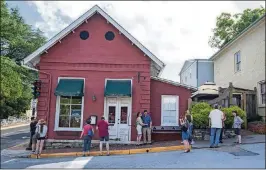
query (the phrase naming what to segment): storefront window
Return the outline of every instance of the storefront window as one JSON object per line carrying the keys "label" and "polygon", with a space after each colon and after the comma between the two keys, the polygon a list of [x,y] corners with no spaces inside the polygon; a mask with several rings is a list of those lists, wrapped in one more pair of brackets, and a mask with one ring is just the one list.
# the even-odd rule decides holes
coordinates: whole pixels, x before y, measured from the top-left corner
{"label": "storefront window", "polygon": [[66,97],[60,96],[60,103],[59,122],[59,127],[62,128],[79,128],[81,125],[81,121],[82,103],[82,97]]}

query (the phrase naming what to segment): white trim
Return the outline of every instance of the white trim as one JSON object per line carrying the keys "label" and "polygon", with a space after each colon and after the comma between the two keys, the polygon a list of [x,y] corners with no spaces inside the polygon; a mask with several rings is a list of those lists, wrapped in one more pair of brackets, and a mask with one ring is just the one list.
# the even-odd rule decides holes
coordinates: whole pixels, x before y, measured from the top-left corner
{"label": "white trim", "polygon": [[66,36],[73,30],[79,26],[91,17],[97,12],[102,15],[105,19],[115,27],[124,35],[134,44],[148,56],[152,60],[162,69],[165,65],[161,60],[160,60],[145,47],[130,34],[115,21],[97,5],[95,5],[89,10],[84,14],[77,19],[64,29],[48,41],[46,44],[39,48],[23,60],[23,64],[26,64],[35,58],[40,56],[43,52],[47,50],[53,46],[60,40],[64,38]]}
{"label": "white trim", "polygon": [[59,119],[60,103],[60,96],[56,96],[56,107],[55,122],[54,131],[82,131],[83,125],[84,109],[84,104],[85,88],[85,78],[81,77],[58,77],[58,84],[61,79],[82,79],[84,82],[83,90],[84,96],[82,96],[82,100],[81,115],[81,123],[79,128],[60,128],[59,125]]}
{"label": "white trim", "polygon": [[189,89],[193,89],[191,90],[197,91],[197,88],[195,87],[190,86],[185,84],[176,82],[169,80],[157,77],[155,77],[151,76],[151,79],[159,81],[165,83],[173,85],[179,87],[183,87]]}
{"label": "white trim", "polygon": [[[161,126],[179,126],[179,114],[180,116],[179,111],[179,96],[177,95],[161,95]],[[176,99],[176,106],[177,104],[176,111],[176,122],[177,122],[176,124],[170,123],[163,123],[163,110],[164,112],[163,107],[163,99],[167,97],[175,97]]]}

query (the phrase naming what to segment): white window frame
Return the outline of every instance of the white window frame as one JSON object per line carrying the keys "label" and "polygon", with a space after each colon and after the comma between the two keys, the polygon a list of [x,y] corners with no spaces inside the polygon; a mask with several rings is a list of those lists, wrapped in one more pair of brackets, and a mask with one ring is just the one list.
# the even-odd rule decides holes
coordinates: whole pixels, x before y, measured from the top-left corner
{"label": "white window frame", "polygon": [[[235,72],[240,72],[241,70],[241,55],[240,51],[239,51],[235,53],[234,56],[234,60]],[[237,57],[239,54],[240,61],[237,61]],[[237,65],[239,65],[239,70],[237,70]]]}
{"label": "white window frame", "polygon": [[82,131],[83,126],[84,106],[85,87],[85,78],[79,77],[58,77],[58,84],[61,79],[79,79],[84,81],[83,91],[84,95],[83,97],[82,95],[82,99],[81,116],[81,123],[79,128],[75,128],[59,127],[59,126],[60,104],[60,96],[56,96],[56,107],[55,124],[54,131]]}
{"label": "white window frame", "polygon": [[[262,96],[263,94],[261,92],[261,86],[266,83],[265,81],[260,81],[259,83],[258,81],[258,86],[259,86],[258,90],[259,100],[259,106],[265,106],[266,104],[266,103],[262,103]],[[266,85],[265,84],[265,86],[266,86]],[[264,95],[265,95],[265,94],[264,93]]]}
{"label": "white window frame", "polygon": [[[161,95],[161,126],[179,126],[179,96],[177,95]],[[164,98],[168,98],[166,97],[175,97],[176,99],[177,104],[176,109],[176,122],[178,123],[164,123],[163,120],[163,110],[164,112],[163,108],[163,104]]]}

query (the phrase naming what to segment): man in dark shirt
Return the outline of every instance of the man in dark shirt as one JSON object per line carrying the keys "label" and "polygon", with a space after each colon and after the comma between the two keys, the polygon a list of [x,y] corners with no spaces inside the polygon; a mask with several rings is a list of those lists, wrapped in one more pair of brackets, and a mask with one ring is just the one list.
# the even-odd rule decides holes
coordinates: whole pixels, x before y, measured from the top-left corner
{"label": "man in dark shirt", "polygon": [[31,151],[35,152],[35,149],[37,140],[38,139],[34,138],[36,127],[36,126],[38,122],[35,118],[36,117],[31,117],[30,130],[30,140],[29,145],[27,149],[28,150],[33,150]]}
{"label": "man in dark shirt", "polygon": [[100,152],[102,156],[102,147],[104,140],[106,143],[106,148],[108,157],[109,155],[109,135],[108,128],[109,124],[108,123],[105,119],[104,116],[102,116],[100,121],[98,122],[97,126],[98,132],[99,130],[100,144]]}
{"label": "man in dark shirt", "polygon": [[147,125],[143,126],[143,138],[144,144],[147,144],[147,140],[146,139],[148,135],[148,144],[151,144],[151,134],[152,124],[152,120],[150,116],[147,111],[148,110],[144,110],[144,113],[142,117],[143,123]]}

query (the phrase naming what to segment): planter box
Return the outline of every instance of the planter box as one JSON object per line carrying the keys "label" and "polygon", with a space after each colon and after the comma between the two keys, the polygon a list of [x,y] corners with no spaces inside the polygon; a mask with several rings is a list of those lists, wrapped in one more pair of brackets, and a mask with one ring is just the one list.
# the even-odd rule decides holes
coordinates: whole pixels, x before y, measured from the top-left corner
{"label": "planter box", "polygon": [[[193,135],[195,140],[210,140],[210,129],[194,129],[194,135]],[[224,128],[223,139],[234,138],[235,136],[234,129],[225,129]]]}

